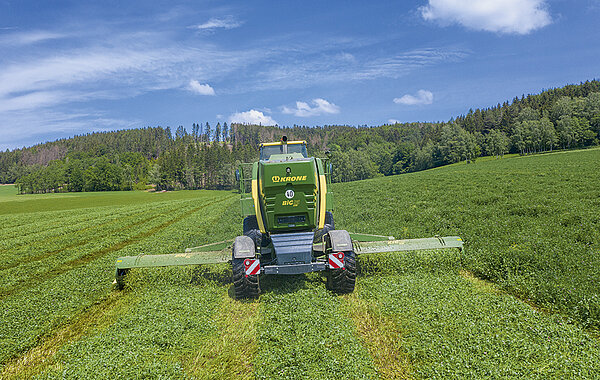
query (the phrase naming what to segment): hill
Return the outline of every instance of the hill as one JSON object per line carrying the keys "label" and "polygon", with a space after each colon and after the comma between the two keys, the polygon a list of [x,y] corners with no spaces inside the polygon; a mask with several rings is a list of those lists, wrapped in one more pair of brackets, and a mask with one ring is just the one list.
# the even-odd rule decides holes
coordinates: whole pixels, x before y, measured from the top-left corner
{"label": "hill", "polygon": [[160,189],[232,189],[235,185],[233,171],[238,163],[256,159],[256,147],[261,142],[278,140],[282,136],[307,140],[310,154],[321,155],[328,149],[333,152],[333,164],[340,169],[332,174],[336,183],[417,171],[463,161],[471,162],[482,156],[501,156],[507,153],[527,154],[597,145],[600,137],[600,81],[593,80],[514,99],[490,108],[472,110],[447,122],[419,122],[369,127],[332,126],[316,127],[294,126],[284,128],[222,123],[214,125],[193,123],[190,133],[180,125],[173,136],[171,129],[158,127],[89,134],[0,153],[0,183],[17,183],[22,193],[123,190],[142,189],[150,182]]}
{"label": "hill", "polygon": [[334,185],[337,208],[334,213],[337,228],[407,237],[459,234],[467,243],[464,258],[453,252],[426,252],[362,256],[356,292],[344,297],[327,292],[322,278],[316,274],[286,277],[262,277],[263,294],[257,301],[239,302],[232,299],[229,266],[132,270],[125,292],[115,292],[111,283],[116,257],[141,253],[156,254],[180,251],[185,247],[231,238],[241,232],[237,194],[224,191],[186,191],[157,194],[134,192],[23,195],[15,199],[5,194],[0,231],[1,283],[0,358],[3,379],[37,375],[41,378],[108,378],[158,377],[173,378],[391,378],[594,378],[600,371],[600,344],[594,332],[600,326],[598,272],[600,175],[595,168],[600,159],[600,148],[478,162],[474,165],[459,164],[421,172]]}

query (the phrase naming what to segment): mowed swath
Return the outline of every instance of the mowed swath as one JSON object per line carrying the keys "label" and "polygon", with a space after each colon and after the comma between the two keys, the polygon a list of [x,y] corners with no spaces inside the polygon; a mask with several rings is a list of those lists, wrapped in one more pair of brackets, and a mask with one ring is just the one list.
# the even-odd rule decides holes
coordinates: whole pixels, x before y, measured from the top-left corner
{"label": "mowed swath", "polygon": [[[42,336],[49,333],[56,327],[74,318],[79,313],[95,302],[100,300],[112,290],[112,278],[114,274],[114,261],[121,251],[135,247],[136,243],[150,238],[153,242],[156,237],[152,235],[168,228],[173,224],[181,223],[182,219],[211,205],[226,204],[232,201],[232,194],[224,192],[198,192],[194,193],[163,196],[150,194],[160,205],[161,212],[158,217],[138,225],[131,229],[123,229],[114,234],[109,231],[103,236],[99,236],[84,245],[70,250],[66,256],[57,258],[49,257],[39,261],[25,264],[21,271],[20,266],[3,270],[2,273],[10,272],[17,277],[1,284],[4,298],[0,328],[2,339],[2,358],[10,357],[34,344]],[[128,250],[130,254],[146,253],[159,253],[160,244],[153,244],[146,250]],[[32,249],[44,249],[43,240],[38,247],[32,245]],[[135,222],[125,219],[123,227]],[[127,207],[135,208],[140,205],[133,204]],[[33,275],[26,270],[34,271],[38,275]],[[165,209],[165,199],[174,198],[168,201]],[[68,225],[68,220],[62,220],[63,224]],[[213,213],[219,209],[210,209]],[[162,241],[171,241],[166,237]],[[139,219],[146,219],[141,214]],[[115,194],[118,198],[123,195]]]}
{"label": "mowed swath", "polygon": [[[600,342],[592,331],[597,325],[597,288],[598,216],[600,180],[593,164],[600,162],[600,149],[456,165],[424,172],[332,186],[338,199],[335,217],[338,228],[411,238],[436,235],[461,235],[467,243],[462,266],[457,251],[368,255],[361,258],[361,272],[354,295],[337,296],[325,290],[324,279],[317,274],[286,277],[265,277],[261,299],[249,303],[232,300],[229,265],[131,270],[124,293],[111,290],[115,258],[123,255],[172,253],[194,245],[228,239],[242,232],[236,193],[226,192],[189,192],[158,194],[130,193],[131,205],[124,202],[128,193],[112,193],[119,206],[75,207],[71,224],[64,208],[40,212],[41,231],[28,230],[35,253],[11,240],[22,263],[0,272],[19,276],[17,282],[2,284],[2,289],[13,289],[2,301],[0,325],[0,359],[5,379],[36,375],[42,378],[121,378],[144,377],[183,378],[466,378],[592,378],[600,372]],[[35,223],[29,213],[13,214],[15,226]],[[55,226],[44,220],[53,213],[60,216]],[[18,261],[3,251],[0,257]],[[546,312],[523,301],[536,302]],[[477,276],[493,279],[496,284],[481,280]],[[70,240],[57,233],[62,227]],[[0,230],[13,238],[14,231]]]}

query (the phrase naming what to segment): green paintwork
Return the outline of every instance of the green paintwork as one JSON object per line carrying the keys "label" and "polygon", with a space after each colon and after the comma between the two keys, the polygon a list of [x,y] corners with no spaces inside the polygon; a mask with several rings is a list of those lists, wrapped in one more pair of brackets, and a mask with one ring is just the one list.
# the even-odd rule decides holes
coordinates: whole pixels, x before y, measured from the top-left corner
{"label": "green paintwork", "polygon": [[232,246],[234,240],[227,240],[225,241],[217,242],[195,247],[188,248],[184,251],[187,252],[204,252],[222,250],[227,249],[231,250]]}
{"label": "green paintwork", "polygon": [[[273,232],[305,231],[314,229],[318,223],[318,190],[316,158],[301,158],[287,161],[259,161],[259,180],[261,187],[260,195],[266,231]],[[279,223],[279,218],[288,216],[301,216],[305,219],[303,223]],[[294,193],[293,198],[288,199],[285,193],[291,189]]]}
{"label": "green paintwork", "polygon": [[424,250],[447,249],[453,248],[462,250],[463,246],[463,242],[461,238],[457,236],[451,236],[449,237],[440,237],[416,239],[377,241],[368,241],[366,242],[354,241],[355,250],[357,254],[390,252],[405,251]]}
{"label": "green paintwork", "polygon": [[[267,160],[261,160],[252,164],[242,164],[239,169],[240,175],[240,200],[242,217],[256,215],[251,190],[251,184],[253,180],[257,180],[259,184],[259,202],[263,221],[266,231],[275,233],[313,230],[318,226],[320,201],[319,176],[324,174],[328,185],[331,183],[331,177],[329,160],[311,157],[307,159],[299,153],[291,153],[287,154],[271,154]],[[303,223],[279,223],[279,217],[301,216],[305,218]],[[333,212],[334,197],[329,186],[328,186],[325,209]],[[288,199],[285,195],[287,190],[294,190],[294,198]]]}
{"label": "green paintwork", "polygon": [[148,267],[157,267],[206,264],[211,264],[227,262],[231,260],[231,249],[224,249],[226,250],[202,252],[191,252],[171,254],[155,255],[146,255],[119,257],[116,264],[117,269],[124,269]]}
{"label": "green paintwork", "polygon": [[[231,261],[231,247],[232,241],[225,241],[192,248],[190,248],[184,253],[156,255],[144,255],[123,257],[117,258],[116,269],[126,269],[148,267],[158,267],[188,265],[213,264]],[[406,251],[448,249],[463,249],[463,240],[457,236],[416,239],[391,240],[386,236],[351,233],[356,254],[378,253]],[[324,252],[325,244],[314,244],[313,249],[320,252]]]}
{"label": "green paintwork", "polygon": [[384,241],[393,240],[396,239],[392,236],[374,235],[370,234],[366,234],[349,232],[350,237],[354,241],[364,242],[373,241]]}

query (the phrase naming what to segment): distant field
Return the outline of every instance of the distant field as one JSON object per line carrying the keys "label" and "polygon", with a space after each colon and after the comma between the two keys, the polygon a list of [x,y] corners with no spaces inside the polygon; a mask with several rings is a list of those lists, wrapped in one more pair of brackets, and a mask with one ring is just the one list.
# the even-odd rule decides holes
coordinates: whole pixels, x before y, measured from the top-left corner
{"label": "distant field", "polygon": [[13,185],[0,185],[0,202],[3,201],[10,199],[14,199],[12,197],[17,195],[17,190],[15,186]]}
{"label": "distant field", "polygon": [[336,185],[336,227],[350,230],[410,237],[457,234],[464,237],[466,248],[462,269],[458,252],[429,252],[363,257],[356,293],[339,297],[325,290],[323,278],[317,274],[279,278],[262,277],[263,295],[255,302],[233,301],[229,266],[132,270],[124,292],[113,291],[114,259],[120,255],[173,253],[190,246],[231,238],[242,232],[236,193],[213,191],[193,191],[158,194],[139,192],[26,195],[10,195],[10,187],[0,187],[0,348],[1,378],[233,378],[579,378],[596,378],[600,372],[600,342],[594,332],[599,325],[599,263],[600,149],[557,154],[483,161],[468,165],[456,165],[418,173]]}

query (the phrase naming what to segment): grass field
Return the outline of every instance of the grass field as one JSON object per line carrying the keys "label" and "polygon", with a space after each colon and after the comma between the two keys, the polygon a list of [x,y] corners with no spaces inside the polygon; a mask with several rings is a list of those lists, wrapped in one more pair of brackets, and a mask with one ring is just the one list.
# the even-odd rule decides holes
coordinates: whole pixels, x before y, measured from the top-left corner
{"label": "grass field", "polygon": [[467,245],[461,268],[458,252],[426,252],[361,257],[361,271],[355,293],[339,297],[325,290],[324,279],[318,274],[287,277],[262,277],[263,294],[257,301],[233,301],[229,266],[169,268],[131,271],[125,291],[113,290],[114,260],[119,255],[174,253],[190,246],[232,238],[241,232],[237,193],[212,191],[187,191],[157,194],[141,192],[62,194],[15,196],[14,187],[0,186],[0,364],[0,378],[320,378],[598,378],[600,373],[600,309],[598,275],[600,260],[600,149],[535,156],[506,158],[333,186],[336,196],[335,226],[353,231],[388,234],[406,238],[456,234],[463,237]]}

